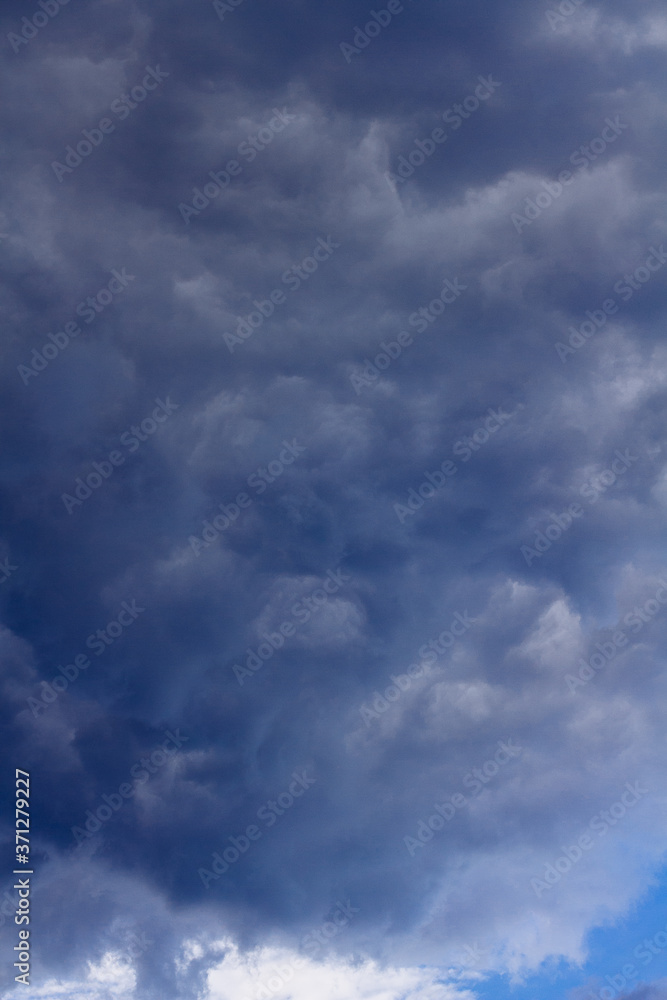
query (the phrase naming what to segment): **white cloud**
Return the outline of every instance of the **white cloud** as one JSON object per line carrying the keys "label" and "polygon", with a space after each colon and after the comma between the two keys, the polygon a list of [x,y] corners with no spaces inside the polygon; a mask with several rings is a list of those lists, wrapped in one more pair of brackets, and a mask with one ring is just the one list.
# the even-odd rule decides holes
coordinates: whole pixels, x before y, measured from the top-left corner
{"label": "white cloud", "polygon": [[[446,985],[438,981],[438,973],[434,968],[382,967],[369,960],[349,961],[333,958],[322,961],[303,959],[296,953],[283,948],[263,947],[248,953],[241,952],[230,940],[222,943],[226,949],[224,959],[207,972],[207,988],[201,1000],[314,1000],[393,1000],[472,1000],[470,992],[453,985]],[[300,960],[303,964],[295,970],[294,962]]]}

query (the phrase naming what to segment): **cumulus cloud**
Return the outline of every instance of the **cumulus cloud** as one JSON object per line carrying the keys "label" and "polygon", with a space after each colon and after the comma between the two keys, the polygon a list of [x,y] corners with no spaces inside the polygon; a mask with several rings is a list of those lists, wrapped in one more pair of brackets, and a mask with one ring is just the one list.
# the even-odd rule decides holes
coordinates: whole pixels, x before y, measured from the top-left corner
{"label": "cumulus cloud", "polygon": [[[664,856],[664,582],[665,280],[663,14],[656,3],[571,4],[557,24],[532,3],[408,4],[346,63],[341,51],[371,14],[351,0],[322,11],[296,0],[201,5],[81,2],[42,17],[11,0],[1,14],[3,32],[26,35],[0,68],[8,99],[0,110],[7,138],[0,222],[3,263],[3,475],[0,586],[4,757],[33,776],[34,957],[29,997],[249,999],[280,966],[295,972],[272,996],[367,1000],[474,1000],[483,976],[518,982],[555,961],[584,966],[593,929],[622,920],[659,878]],[[302,943],[342,899],[360,912],[313,956]],[[187,739],[164,764],[151,757],[173,731]],[[499,83],[486,104],[470,95],[489,74]],[[302,797],[289,790],[296,772],[314,779]],[[636,1000],[660,997],[658,984],[637,987]],[[73,827],[101,826],[78,847]],[[124,605],[143,609],[127,624]],[[628,786],[646,789],[627,805]],[[500,745],[522,748],[504,761]]]}

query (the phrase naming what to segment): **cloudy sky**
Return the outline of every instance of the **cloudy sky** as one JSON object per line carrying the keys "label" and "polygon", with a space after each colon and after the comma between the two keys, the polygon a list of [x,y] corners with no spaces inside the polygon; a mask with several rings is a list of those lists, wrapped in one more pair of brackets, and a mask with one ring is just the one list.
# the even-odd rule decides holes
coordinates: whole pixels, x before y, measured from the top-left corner
{"label": "cloudy sky", "polygon": [[[667,997],[665,642],[667,635],[667,457],[663,445],[667,409],[665,125],[667,17],[659,0],[391,0],[320,3],[311,0],[6,0],[2,12],[2,438],[0,569],[4,867],[0,875],[3,998],[39,1000],[661,1000]],[[30,973],[19,983],[16,970],[15,768],[29,773]]]}

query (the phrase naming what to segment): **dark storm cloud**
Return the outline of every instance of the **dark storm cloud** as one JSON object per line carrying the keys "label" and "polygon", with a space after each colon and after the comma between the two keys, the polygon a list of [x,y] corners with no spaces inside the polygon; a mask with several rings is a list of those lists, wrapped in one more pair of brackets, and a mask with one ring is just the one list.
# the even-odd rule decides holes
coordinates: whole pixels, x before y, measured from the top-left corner
{"label": "dark storm cloud", "polygon": [[[371,15],[358,1],[330,7],[246,0],[220,21],[212,4],[78,4],[74,0],[4,63],[6,163],[2,224],[5,266],[3,551],[18,568],[0,586],[6,647],[3,749],[36,778],[35,845],[43,874],[35,927],[41,941],[36,973],[73,979],[125,939],[124,915],[157,942],[136,957],[140,996],[190,994],[203,983],[214,952],[197,958],[179,987],[173,957],[186,939],[233,937],[252,948],[281,933],[290,946],[348,896],[360,909],[341,946],[411,963],[439,962],[480,934],[502,969],[534,966],[551,953],[578,958],[597,904],[618,913],[633,899],[660,852],[660,646],[667,620],[661,610],[636,634],[623,618],[654,596],[666,569],[658,543],[666,500],[661,443],[665,398],[660,318],[667,268],[616,291],[665,239],[661,130],[665,25],[658,4],[582,4],[557,31],[535,4],[411,3],[347,64],[340,48]],[[586,860],[590,891],[576,872],[538,900],[529,884],[589,822],[639,779],[650,793]],[[72,833],[175,728],[189,741],[78,851]],[[421,680],[367,726],[361,713],[458,615],[476,620]],[[316,781],[233,865],[205,889],[200,875],[305,768]],[[564,681],[615,625],[629,640],[599,676],[573,693]],[[412,857],[404,843],[446,798],[464,792],[470,801]],[[476,796],[462,780],[512,738],[524,751]],[[403,183],[386,179],[439,126],[448,136]],[[234,673],[287,621],[295,629],[242,686]],[[583,512],[529,563],[521,551],[576,502]],[[563,359],[556,350],[611,297],[619,308]],[[98,637],[132,600],[145,610],[108,644]],[[306,618],[307,600],[339,569],[350,579]],[[475,92],[480,77],[500,82],[484,105],[442,116]],[[57,698],[48,684],[80,655],[91,661]],[[12,2],[2,14],[5,35],[32,11]],[[375,360],[404,330],[410,338],[389,366]],[[419,489],[448,461],[456,467],[441,490]],[[633,455],[626,472],[599,483],[619,452]],[[238,163],[214,196],[205,187],[232,159]],[[490,410],[508,415],[496,433],[483,430]],[[586,167],[571,160],[583,144],[593,152]],[[287,463],[285,441],[304,450]],[[58,912],[58,934],[40,931]],[[462,292],[440,298],[446,279]],[[443,946],[441,926],[457,926]]]}

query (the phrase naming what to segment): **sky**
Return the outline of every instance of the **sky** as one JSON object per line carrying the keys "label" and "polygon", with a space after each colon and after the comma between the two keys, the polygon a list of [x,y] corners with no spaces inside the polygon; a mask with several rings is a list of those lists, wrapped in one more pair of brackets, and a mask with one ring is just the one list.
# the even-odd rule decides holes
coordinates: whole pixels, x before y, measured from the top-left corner
{"label": "sky", "polygon": [[[5,0],[0,16],[3,142],[0,235],[2,268],[0,602],[3,867],[0,871],[0,993],[11,1000],[667,1000],[665,641],[667,634],[666,468],[667,354],[663,330],[667,281],[665,158],[667,14],[658,0],[340,0],[335,5],[303,0]],[[29,835],[15,828],[14,807],[29,814]]]}

